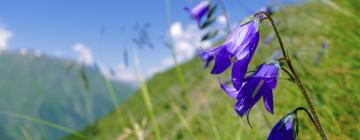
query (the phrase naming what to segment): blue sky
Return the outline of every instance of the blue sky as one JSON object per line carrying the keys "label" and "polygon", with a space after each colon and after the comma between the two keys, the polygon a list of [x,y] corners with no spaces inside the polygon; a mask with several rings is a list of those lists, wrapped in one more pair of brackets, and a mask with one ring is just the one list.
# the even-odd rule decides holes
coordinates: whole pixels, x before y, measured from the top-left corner
{"label": "blue sky", "polygon": [[[170,0],[170,25],[167,23],[165,0],[65,0],[33,0],[29,1],[19,0],[2,0],[0,7],[0,27],[10,31],[14,34],[8,42],[7,48],[12,49],[28,48],[33,50],[38,49],[42,50],[45,54],[74,59],[78,59],[78,55],[73,49],[73,45],[80,42],[91,50],[93,59],[98,63],[105,67],[110,67],[115,69],[123,60],[123,49],[130,50],[136,46],[130,39],[136,35],[133,31],[135,24],[142,25],[146,23],[152,24],[148,31],[155,48],[136,49],[141,61],[141,66],[144,72],[149,69],[158,66],[163,59],[171,56],[169,49],[164,46],[162,42],[164,41],[169,30],[169,26],[176,22],[180,22],[185,27],[195,23],[183,9],[187,6],[192,7],[199,1],[193,0]],[[235,24],[252,12],[272,2],[269,0],[224,0],[225,4],[230,16],[230,21]],[[219,14],[221,9],[218,9]]]}

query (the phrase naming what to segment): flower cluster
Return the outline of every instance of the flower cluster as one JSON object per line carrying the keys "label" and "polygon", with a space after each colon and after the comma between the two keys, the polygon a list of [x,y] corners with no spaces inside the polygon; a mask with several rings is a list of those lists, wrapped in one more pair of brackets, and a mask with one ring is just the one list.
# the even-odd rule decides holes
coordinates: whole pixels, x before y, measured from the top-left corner
{"label": "flower cluster", "polygon": [[[247,18],[230,32],[223,43],[217,47],[209,49],[206,51],[200,51],[199,55],[202,60],[205,61],[205,67],[208,67],[211,61],[215,61],[210,74],[219,75],[224,73],[227,69],[231,68],[231,78],[225,81],[219,80],[219,84],[221,88],[230,98],[235,99],[234,109],[239,116],[249,115],[249,112],[258,101],[263,98],[265,109],[272,114],[274,113],[273,94],[273,90],[276,88],[280,70],[284,70],[294,80],[293,76],[286,69],[282,69],[279,61],[288,59],[283,47],[282,46],[282,51],[278,51],[274,53],[271,60],[260,65],[253,71],[248,71],[248,66],[258,46],[260,37],[259,28],[262,20],[269,18],[273,26],[277,26],[270,16],[275,11],[270,7],[266,7],[259,10],[258,13]],[[289,140],[295,140],[298,130],[297,110],[305,110],[313,121],[312,117],[306,109],[301,107],[296,109],[281,119],[274,127],[268,136],[267,140],[280,140],[284,139]],[[200,25],[201,18],[209,11],[210,3],[207,1],[201,3],[193,9],[188,9],[192,16]],[[268,45],[275,36],[279,37],[278,33],[276,27],[274,27],[275,31],[270,34],[264,41],[264,45]],[[281,39],[279,38],[280,45],[282,45]],[[323,48],[328,48],[325,44]]]}

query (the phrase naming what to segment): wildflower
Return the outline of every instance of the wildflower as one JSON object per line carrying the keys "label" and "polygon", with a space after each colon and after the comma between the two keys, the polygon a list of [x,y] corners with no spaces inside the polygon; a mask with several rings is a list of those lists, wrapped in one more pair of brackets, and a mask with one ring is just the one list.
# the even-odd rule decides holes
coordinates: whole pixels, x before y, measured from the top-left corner
{"label": "wildflower", "polygon": [[234,106],[234,107],[236,111],[241,117],[249,112],[254,105],[258,102],[261,97],[263,97],[265,108],[266,108],[268,112],[273,113],[273,95],[272,90],[276,87],[279,67],[278,63],[268,63],[270,64],[266,64],[260,65],[254,74],[244,80],[244,84],[243,82],[241,88],[239,91],[237,98],[236,97],[237,101]]}
{"label": "wildflower", "polygon": [[288,114],[279,121],[272,129],[270,133],[267,138],[267,140],[295,140],[298,130],[297,116],[295,111],[292,112]]}
{"label": "wildflower", "polygon": [[216,49],[216,53],[214,53],[215,60],[215,64],[211,72],[213,74],[220,74],[223,72],[234,62],[232,69],[232,81],[234,86],[237,90],[240,89],[243,80],[249,63],[256,49],[258,44],[259,38],[258,23],[259,25],[258,18],[253,18],[235,28],[229,35],[223,44]]}
{"label": "wildflower", "polygon": [[241,83],[241,90],[236,90],[233,86],[229,86],[224,83],[220,83],[221,87],[231,98],[235,98],[237,101],[234,106],[235,110],[241,117],[248,113],[254,105],[258,102],[261,97],[263,97],[265,107],[269,113],[273,113],[273,99],[272,90],[276,87],[277,83],[278,72],[279,66],[278,62],[273,62],[269,63],[260,65],[256,71],[253,74],[243,80],[245,81]]}
{"label": "wildflower", "polygon": [[187,7],[184,9],[187,11],[191,14],[192,18],[196,20],[198,23],[199,25],[201,20],[201,19],[209,10],[210,2],[206,1],[203,1],[198,4],[198,5],[191,9]]}

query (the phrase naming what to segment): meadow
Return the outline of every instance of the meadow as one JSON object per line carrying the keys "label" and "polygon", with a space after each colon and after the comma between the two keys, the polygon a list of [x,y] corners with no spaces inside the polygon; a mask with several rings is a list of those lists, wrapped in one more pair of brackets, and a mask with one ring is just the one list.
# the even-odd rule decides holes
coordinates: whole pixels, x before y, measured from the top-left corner
{"label": "meadow", "polygon": [[[267,113],[261,100],[252,110],[249,117],[252,128],[247,124],[246,117],[240,118],[233,109],[234,100],[227,97],[218,84],[218,77],[210,74],[210,68],[204,69],[204,63],[196,56],[193,60],[165,72],[156,75],[151,79],[147,81],[132,95],[110,114],[81,131],[81,135],[89,139],[101,140],[108,139],[160,139],[210,139],[265,139],[268,134],[277,121],[294,108],[300,106],[306,107],[306,103],[295,84],[288,81],[284,72],[280,76],[277,87],[274,91],[274,114]],[[358,45],[360,41],[360,31],[356,28],[360,26],[360,21],[356,15],[360,14],[360,5],[356,0],[342,1],[343,0],[331,1],[324,0],[306,2],[302,4],[286,6],[275,13],[273,17],[282,20],[278,27],[290,57],[318,111],[319,118],[329,139],[347,140],[360,138],[360,128],[358,115],[360,111],[360,98],[359,94],[360,88],[358,82],[360,78],[360,50]],[[268,45],[260,44],[249,67],[250,71],[267,59],[271,54],[279,49],[278,41],[274,40]],[[299,113],[299,132],[298,139],[321,139],[306,114]],[[260,26],[260,43],[273,30],[266,22]],[[321,46],[325,41],[330,45],[324,54]],[[72,135],[62,138],[67,140],[80,138],[77,136]],[[140,63],[146,63],[146,61],[140,59]],[[179,69],[182,75],[179,80]]]}

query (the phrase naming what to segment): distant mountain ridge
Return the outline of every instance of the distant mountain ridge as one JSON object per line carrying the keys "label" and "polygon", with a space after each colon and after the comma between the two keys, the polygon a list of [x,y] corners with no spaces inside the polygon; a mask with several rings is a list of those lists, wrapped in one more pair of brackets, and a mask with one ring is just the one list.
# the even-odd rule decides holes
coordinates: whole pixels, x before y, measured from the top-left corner
{"label": "distant mountain ridge", "polygon": [[[85,89],[83,79],[81,78],[80,65],[75,63],[71,68],[67,68],[72,62],[69,60],[64,60],[34,53],[28,52],[6,51],[0,53],[0,111],[5,111],[25,115],[32,116],[52,122],[71,129],[78,130],[87,125],[95,122],[95,120],[113,110],[114,105],[106,87],[104,77],[96,67],[85,67],[84,71],[88,80],[89,88],[88,90]],[[18,119],[7,116],[0,115],[0,140],[24,139],[21,129],[29,132],[33,139],[56,139],[67,133],[49,127]],[[113,87],[119,101],[126,99],[129,94],[134,90],[131,86],[120,82],[112,82]]]}

